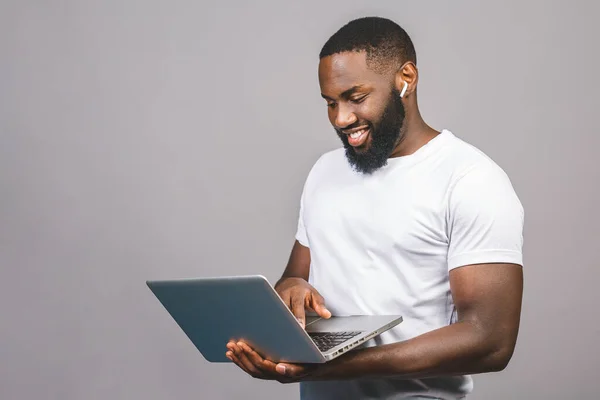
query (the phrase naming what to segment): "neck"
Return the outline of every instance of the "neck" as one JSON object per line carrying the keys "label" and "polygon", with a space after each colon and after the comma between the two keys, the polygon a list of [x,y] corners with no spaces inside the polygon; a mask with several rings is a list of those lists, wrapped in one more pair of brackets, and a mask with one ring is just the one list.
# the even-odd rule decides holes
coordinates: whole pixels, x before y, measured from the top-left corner
{"label": "neck", "polygon": [[412,101],[405,105],[406,115],[403,125],[402,124],[400,139],[389,158],[392,158],[406,156],[412,154],[427,143],[432,139],[437,136],[440,132],[429,126],[423,119],[420,113],[416,102],[416,98],[413,98]]}

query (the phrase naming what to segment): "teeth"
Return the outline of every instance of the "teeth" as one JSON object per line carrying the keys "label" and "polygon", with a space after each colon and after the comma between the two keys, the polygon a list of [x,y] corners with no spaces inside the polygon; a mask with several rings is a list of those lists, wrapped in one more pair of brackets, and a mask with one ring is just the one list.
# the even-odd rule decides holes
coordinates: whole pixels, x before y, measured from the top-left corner
{"label": "teeth", "polygon": [[362,131],[355,132],[351,134],[350,133],[350,137],[353,139],[356,139],[361,136],[364,132],[364,130],[360,130]]}

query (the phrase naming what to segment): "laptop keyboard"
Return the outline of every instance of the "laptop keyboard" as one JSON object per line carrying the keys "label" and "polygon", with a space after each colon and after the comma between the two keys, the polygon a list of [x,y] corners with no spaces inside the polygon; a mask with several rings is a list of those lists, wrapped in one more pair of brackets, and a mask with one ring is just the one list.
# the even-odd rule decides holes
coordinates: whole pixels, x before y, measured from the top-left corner
{"label": "laptop keyboard", "polygon": [[319,350],[323,352],[333,348],[338,345],[358,335],[363,332],[357,331],[353,331],[349,332],[312,332],[308,333],[311,338],[317,346]]}

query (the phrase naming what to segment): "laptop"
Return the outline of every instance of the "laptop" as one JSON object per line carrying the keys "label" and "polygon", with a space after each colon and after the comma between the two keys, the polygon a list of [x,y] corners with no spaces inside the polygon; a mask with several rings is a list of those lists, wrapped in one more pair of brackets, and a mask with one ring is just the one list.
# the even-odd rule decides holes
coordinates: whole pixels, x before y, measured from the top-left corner
{"label": "laptop", "polygon": [[210,362],[231,362],[225,355],[227,350],[226,345],[230,340],[243,340],[263,357],[274,362],[303,363],[324,363],[337,357],[401,323],[403,317],[399,315],[355,316],[336,316],[326,319],[315,316],[307,316],[304,329],[265,277],[261,275],[179,279],[171,280],[150,280],[146,282],[148,287],[206,360]]}

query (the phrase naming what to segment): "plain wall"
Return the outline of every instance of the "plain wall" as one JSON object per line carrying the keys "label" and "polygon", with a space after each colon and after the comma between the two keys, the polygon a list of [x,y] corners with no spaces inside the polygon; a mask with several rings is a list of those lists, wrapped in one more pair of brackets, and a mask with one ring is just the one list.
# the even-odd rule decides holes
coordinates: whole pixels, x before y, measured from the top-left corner
{"label": "plain wall", "polygon": [[525,209],[525,290],[521,329],[515,355],[505,372],[476,376],[472,400],[598,398],[600,359],[598,238],[600,186],[598,161],[599,5],[590,1],[442,1],[286,2],[108,1],[1,1],[0,6],[0,399],[277,399],[297,397],[298,386],[253,380],[231,365],[213,365],[205,361],[145,286],[145,279],[261,273],[274,282],[282,272],[294,239],[301,189],[308,170],[320,154],[341,145],[329,123],[317,80],[318,52],[328,37],[350,19],[371,14],[392,18],[408,30],[416,45],[420,72],[419,97],[423,117],[437,129],[447,128],[490,155],[509,175]]}

